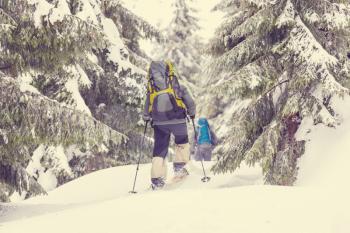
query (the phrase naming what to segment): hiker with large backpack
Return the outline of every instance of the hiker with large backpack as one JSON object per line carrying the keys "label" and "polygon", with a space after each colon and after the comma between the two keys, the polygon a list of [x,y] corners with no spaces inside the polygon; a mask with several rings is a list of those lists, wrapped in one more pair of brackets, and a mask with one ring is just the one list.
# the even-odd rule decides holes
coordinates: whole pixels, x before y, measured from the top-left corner
{"label": "hiker with large backpack", "polygon": [[189,174],[185,166],[190,158],[190,149],[186,121],[188,115],[191,119],[195,119],[196,107],[193,99],[185,86],[180,85],[177,72],[171,62],[157,61],[153,61],[150,65],[148,77],[148,83],[147,94],[143,116],[146,123],[150,122],[154,130],[154,144],[151,174],[152,189],[157,189],[161,188],[165,185],[166,173],[166,158],[169,146],[171,133],[175,138],[175,155],[173,163],[174,177],[181,179]]}
{"label": "hiker with large backpack", "polygon": [[198,119],[198,125],[196,129],[197,133],[196,132],[197,138],[195,138],[195,145],[196,143],[194,159],[197,161],[211,161],[212,153],[214,147],[218,144],[218,140],[216,135],[215,134],[211,129],[209,123],[207,119],[203,117],[202,117]]}

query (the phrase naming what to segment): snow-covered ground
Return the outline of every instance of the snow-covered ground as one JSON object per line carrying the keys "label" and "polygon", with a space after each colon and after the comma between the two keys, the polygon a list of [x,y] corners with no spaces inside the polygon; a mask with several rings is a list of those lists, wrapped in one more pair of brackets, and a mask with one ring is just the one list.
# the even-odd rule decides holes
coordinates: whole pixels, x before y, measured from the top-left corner
{"label": "snow-covered ground", "polygon": [[[208,183],[201,183],[202,172],[200,164],[193,163],[189,168],[192,174],[185,182],[168,189],[154,192],[149,189],[150,171],[150,164],[141,165],[136,187],[138,194],[134,195],[128,193],[131,189],[136,166],[127,166],[108,169],[96,172],[66,184],[50,192],[48,196],[36,197],[23,202],[3,205],[0,208],[0,232],[48,232],[76,232],[111,232],[117,230],[125,232],[187,232],[194,223],[194,232],[202,220],[209,218],[214,220],[209,224],[213,227],[217,224],[215,220],[215,212],[223,214],[233,206],[228,206],[221,210],[220,202],[225,206],[224,199],[231,203],[232,188],[238,187],[239,192],[232,197],[238,204],[244,201],[244,196],[254,187],[242,188],[245,186],[262,184],[260,169],[244,167],[234,176],[224,175],[212,176],[212,181]],[[168,168],[171,175],[171,163]],[[204,165],[209,168],[209,163]],[[207,225],[204,220],[203,226]]]}
{"label": "snow-covered ground", "polygon": [[[37,197],[20,203],[2,205],[0,212],[0,233],[42,232],[107,233],[111,232],[176,233],[219,233],[223,232],[256,233],[340,233],[349,232],[348,209],[334,204],[339,202],[326,189],[311,187],[291,187],[263,186],[260,169],[243,167],[233,175],[210,175],[213,179],[208,183],[203,183],[199,180],[202,176],[200,163],[194,163],[189,166],[192,175],[182,183],[164,190],[156,191],[149,190],[150,164],[141,165],[136,188],[139,194],[128,194],[131,187],[136,166],[127,166],[108,169],[96,172],[66,184],[50,192],[48,196]],[[168,166],[170,174],[172,166]]]}
{"label": "snow-covered ground", "polygon": [[339,124],[335,128],[327,127],[321,124],[314,126],[313,127],[311,119],[304,121],[297,135],[300,139],[308,140],[306,147],[306,152],[300,160],[300,170],[297,185],[304,186],[317,186],[333,188],[336,187],[344,189],[350,191],[350,109],[350,97],[348,97],[344,100],[340,99],[334,99],[335,110],[339,115]]}

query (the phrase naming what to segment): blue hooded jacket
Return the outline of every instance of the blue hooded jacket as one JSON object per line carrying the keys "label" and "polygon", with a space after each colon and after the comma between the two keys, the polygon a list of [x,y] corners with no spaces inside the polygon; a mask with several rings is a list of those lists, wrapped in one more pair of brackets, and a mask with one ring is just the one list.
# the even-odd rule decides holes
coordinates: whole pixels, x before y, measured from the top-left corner
{"label": "blue hooded jacket", "polygon": [[198,123],[198,129],[197,127],[198,136],[197,141],[198,145],[205,144],[212,144],[211,135],[208,122],[206,118],[199,118]]}

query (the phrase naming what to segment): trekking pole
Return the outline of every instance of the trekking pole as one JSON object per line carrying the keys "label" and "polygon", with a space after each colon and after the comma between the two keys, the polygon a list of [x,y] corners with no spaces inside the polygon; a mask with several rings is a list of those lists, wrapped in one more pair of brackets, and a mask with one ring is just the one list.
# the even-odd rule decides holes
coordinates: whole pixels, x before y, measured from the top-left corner
{"label": "trekking pole", "polygon": [[[203,162],[203,156],[201,159],[201,163],[203,171],[204,177],[200,180],[203,182],[208,182],[210,181],[210,177],[207,176],[205,170]],[[197,130],[196,132],[195,126],[194,119],[192,119],[192,122],[194,130],[195,136],[195,140],[197,140]],[[195,143],[197,143],[196,141]]]}
{"label": "trekking pole", "polygon": [[129,193],[136,194],[137,192],[136,193],[135,188],[138,172],[140,163],[142,155],[142,151],[145,137],[148,124],[148,121],[146,121],[146,122],[143,135],[141,143],[140,152],[137,164],[136,172],[134,180],[132,192],[131,190]]}

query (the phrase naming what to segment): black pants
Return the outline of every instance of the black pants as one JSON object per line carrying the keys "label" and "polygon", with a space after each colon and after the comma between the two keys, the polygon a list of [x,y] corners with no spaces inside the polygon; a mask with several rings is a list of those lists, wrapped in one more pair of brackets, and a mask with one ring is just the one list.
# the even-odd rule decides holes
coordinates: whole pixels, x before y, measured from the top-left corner
{"label": "black pants", "polygon": [[175,143],[178,144],[185,144],[189,142],[188,137],[187,127],[186,123],[181,123],[183,124],[160,125],[154,125],[154,142],[153,157],[160,157],[165,158],[167,155],[170,141],[170,137],[172,133],[173,134],[175,138]]}

